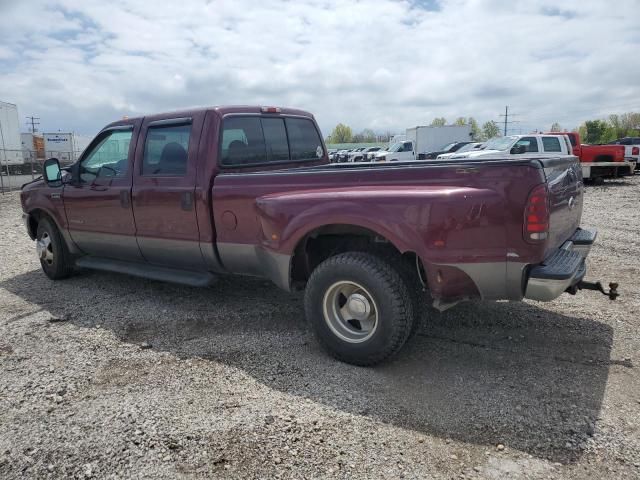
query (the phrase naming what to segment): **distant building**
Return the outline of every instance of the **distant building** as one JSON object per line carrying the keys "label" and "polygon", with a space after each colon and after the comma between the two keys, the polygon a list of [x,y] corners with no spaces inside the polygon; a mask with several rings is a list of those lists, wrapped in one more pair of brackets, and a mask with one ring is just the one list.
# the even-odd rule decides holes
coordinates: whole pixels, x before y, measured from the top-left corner
{"label": "distant building", "polygon": [[3,165],[15,165],[23,163],[23,154],[20,133],[20,126],[17,105],[0,101],[0,162]]}

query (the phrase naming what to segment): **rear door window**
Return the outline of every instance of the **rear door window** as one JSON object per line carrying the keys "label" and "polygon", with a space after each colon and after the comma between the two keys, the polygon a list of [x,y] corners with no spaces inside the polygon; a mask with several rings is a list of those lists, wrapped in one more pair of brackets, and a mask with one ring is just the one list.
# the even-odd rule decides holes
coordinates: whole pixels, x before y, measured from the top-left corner
{"label": "rear door window", "polygon": [[322,142],[313,122],[311,120],[300,118],[286,118],[286,126],[289,140],[289,144],[291,156],[291,160],[308,160],[321,158],[324,154]]}
{"label": "rear door window", "polygon": [[558,137],[542,137],[543,148],[545,152],[562,152],[561,144]]}
{"label": "rear door window", "polygon": [[191,124],[184,125],[174,125],[153,127],[149,127],[146,138],[142,168],[142,175],[159,176],[184,176],[187,170],[188,152],[189,142],[191,130]]}

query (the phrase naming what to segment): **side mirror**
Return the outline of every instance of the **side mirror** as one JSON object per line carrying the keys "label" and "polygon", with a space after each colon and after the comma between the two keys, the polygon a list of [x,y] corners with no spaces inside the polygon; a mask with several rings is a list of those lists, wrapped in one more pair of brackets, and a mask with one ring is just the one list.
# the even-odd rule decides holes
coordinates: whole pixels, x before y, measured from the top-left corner
{"label": "side mirror", "polygon": [[57,158],[49,158],[44,162],[43,169],[43,178],[47,184],[56,184],[53,186],[59,186],[62,182],[62,178],[61,170],[59,162]]}
{"label": "side mirror", "polygon": [[511,154],[522,154],[526,152],[527,148],[525,145],[516,145],[512,147],[510,151]]}

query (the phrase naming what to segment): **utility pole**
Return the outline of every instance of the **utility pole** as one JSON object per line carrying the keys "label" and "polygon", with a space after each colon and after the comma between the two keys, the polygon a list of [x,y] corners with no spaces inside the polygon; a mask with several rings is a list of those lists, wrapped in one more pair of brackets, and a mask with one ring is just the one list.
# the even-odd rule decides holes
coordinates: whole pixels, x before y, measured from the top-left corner
{"label": "utility pole", "polygon": [[40,120],[40,117],[29,116],[25,117],[28,119],[27,125],[31,124],[31,133],[33,133],[37,132],[37,130],[36,126],[40,124],[41,123],[36,120]]}
{"label": "utility pole", "polygon": [[519,121],[510,121],[508,120],[509,116],[513,117],[519,115],[517,114],[512,114],[514,113],[509,114],[508,106],[505,106],[505,114],[498,115],[501,117],[504,117],[504,136],[508,135],[507,134],[507,129],[509,124],[515,123],[519,123]]}

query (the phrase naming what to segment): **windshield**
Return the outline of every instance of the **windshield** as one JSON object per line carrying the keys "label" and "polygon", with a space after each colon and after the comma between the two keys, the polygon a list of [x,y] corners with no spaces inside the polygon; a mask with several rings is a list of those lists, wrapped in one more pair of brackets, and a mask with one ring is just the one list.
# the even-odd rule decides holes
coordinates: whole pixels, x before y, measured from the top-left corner
{"label": "windshield", "polygon": [[453,142],[455,143],[450,143],[445,145],[440,148],[441,151],[447,152],[456,145],[457,145],[457,142]]}
{"label": "windshield", "polygon": [[395,143],[391,145],[390,145],[387,151],[392,152],[397,152],[402,147],[402,143]]}
{"label": "windshield", "polygon": [[482,149],[485,150],[498,150],[500,151],[509,149],[512,144],[518,137],[509,136],[507,137],[495,137],[487,141]]}
{"label": "windshield", "polygon": [[470,143],[465,145],[458,150],[458,153],[460,153],[472,150],[479,148],[479,144],[477,143]]}

